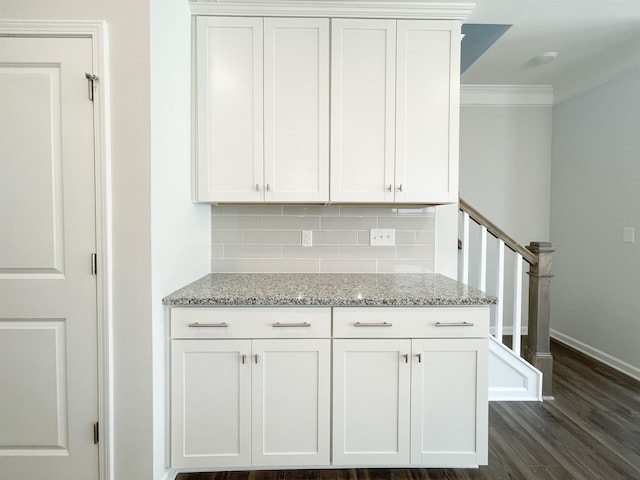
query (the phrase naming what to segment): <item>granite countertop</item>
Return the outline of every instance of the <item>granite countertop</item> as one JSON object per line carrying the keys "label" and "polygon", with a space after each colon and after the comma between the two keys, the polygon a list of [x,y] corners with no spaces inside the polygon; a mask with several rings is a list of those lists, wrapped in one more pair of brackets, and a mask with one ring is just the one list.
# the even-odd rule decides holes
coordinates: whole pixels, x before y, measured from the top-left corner
{"label": "granite countertop", "polygon": [[325,306],[427,306],[488,305],[498,303],[495,297],[439,274],[381,274],[275,273],[211,273],[172,293],[163,299],[164,305],[219,306],[280,306],[284,305]]}

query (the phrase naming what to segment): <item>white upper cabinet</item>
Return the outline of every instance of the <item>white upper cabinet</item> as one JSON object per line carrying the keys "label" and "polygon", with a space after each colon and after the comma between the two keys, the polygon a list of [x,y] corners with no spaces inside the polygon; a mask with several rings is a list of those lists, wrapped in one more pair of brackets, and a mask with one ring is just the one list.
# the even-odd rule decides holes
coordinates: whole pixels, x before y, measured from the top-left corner
{"label": "white upper cabinet", "polygon": [[[278,17],[270,17],[258,4],[244,5],[245,11],[236,0],[194,5],[195,10],[212,11],[216,14],[196,17],[195,53],[195,118],[194,201],[216,203],[370,203],[437,204],[458,201],[458,149],[460,34],[459,6],[448,10],[448,4],[415,3],[412,9],[402,11],[403,19],[381,18],[381,10],[364,2],[348,2],[332,7],[346,18],[331,18],[331,5],[316,4],[312,13],[310,4],[293,2],[271,9]],[[392,17],[398,14],[390,2],[375,3]],[[241,17],[221,16],[236,11]]]}
{"label": "white upper cabinet", "polygon": [[265,200],[275,202],[324,202],[328,201],[329,151],[329,19],[264,18],[264,116],[264,164]]}
{"label": "white upper cabinet", "polygon": [[259,18],[198,17],[196,31],[197,64],[195,105],[197,122],[196,180],[195,200],[207,202],[260,202],[263,198],[263,39],[263,20]]}
{"label": "white upper cabinet", "polygon": [[394,165],[395,77],[396,21],[392,20],[334,19],[332,23],[332,78],[331,196],[331,202],[393,202]]}
{"label": "white upper cabinet", "polygon": [[459,24],[446,21],[395,20],[332,20],[332,151],[331,202],[446,203],[457,200],[458,174],[459,43]]}
{"label": "white upper cabinet", "polygon": [[458,197],[458,152],[460,31],[452,22],[411,20],[413,21],[397,21],[396,131],[395,180],[396,184],[395,201],[402,203],[437,203],[456,202]]}
{"label": "white upper cabinet", "polygon": [[205,202],[328,202],[329,138],[329,19],[198,17],[196,28],[196,68],[197,86],[195,106],[197,112],[195,178],[195,200]]}

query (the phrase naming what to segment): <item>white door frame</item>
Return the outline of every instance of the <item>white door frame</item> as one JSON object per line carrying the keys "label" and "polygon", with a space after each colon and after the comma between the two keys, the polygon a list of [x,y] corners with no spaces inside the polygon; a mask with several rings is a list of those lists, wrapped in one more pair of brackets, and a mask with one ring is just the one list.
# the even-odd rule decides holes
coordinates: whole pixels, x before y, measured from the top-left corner
{"label": "white door frame", "polygon": [[93,72],[89,72],[99,77],[94,93],[94,111],[95,165],[97,285],[98,393],[98,419],[100,427],[99,458],[99,479],[104,480],[113,480],[113,440],[111,434],[113,430],[113,374],[111,326],[112,322],[111,222],[110,155],[110,133],[107,25],[102,21],[44,21],[0,20],[0,36],[31,36],[92,38]]}

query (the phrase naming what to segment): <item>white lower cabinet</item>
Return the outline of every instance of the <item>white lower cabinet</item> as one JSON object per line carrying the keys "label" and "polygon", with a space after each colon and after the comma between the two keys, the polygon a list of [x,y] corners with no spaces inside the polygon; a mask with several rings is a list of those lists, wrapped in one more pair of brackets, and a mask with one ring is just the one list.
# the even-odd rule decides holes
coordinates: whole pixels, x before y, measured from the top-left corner
{"label": "white lower cabinet", "polygon": [[[328,466],[330,461],[331,342],[330,341],[330,309],[291,309],[274,308],[260,309],[222,308],[218,309],[176,308],[172,310],[171,371],[171,467],[176,468],[227,469],[239,467]],[[250,339],[250,332],[261,332],[262,336],[275,338]],[[224,338],[229,336],[246,338]]]}
{"label": "white lower cabinet", "polygon": [[333,463],[337,465],[400,465],[409,463],[410,417],[410,387],[411,371],[409,361],[411,340],[383,339],[335,339],[334,343],[333,384]]}
{"label": "white lower cabinet", "polygon": [[488,307],[409,308],[363,307],[318,308],[181,308],[171,309],[171,467],[178,469],[223,470],[237,468],[308,468],[328,466],[466,467],[487,464],[487,361]]}

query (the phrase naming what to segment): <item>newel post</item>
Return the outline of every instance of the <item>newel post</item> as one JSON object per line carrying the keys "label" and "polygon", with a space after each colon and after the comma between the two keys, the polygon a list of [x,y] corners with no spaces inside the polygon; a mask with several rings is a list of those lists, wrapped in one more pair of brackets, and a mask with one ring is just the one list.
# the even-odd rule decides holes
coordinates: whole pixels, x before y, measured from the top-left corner
{"label": "newel post", "polygon": [[550,301],[552,256],[554,250],[550,242],[531,242],[527,248],[538,257],[537,265],[531,265],[529,273],[529,299],[528,322],[528,333],[523,357],[543,373],[543,380],[542,393],[543,397],[552,397],[552,376],[553,358],[550,351]]}

